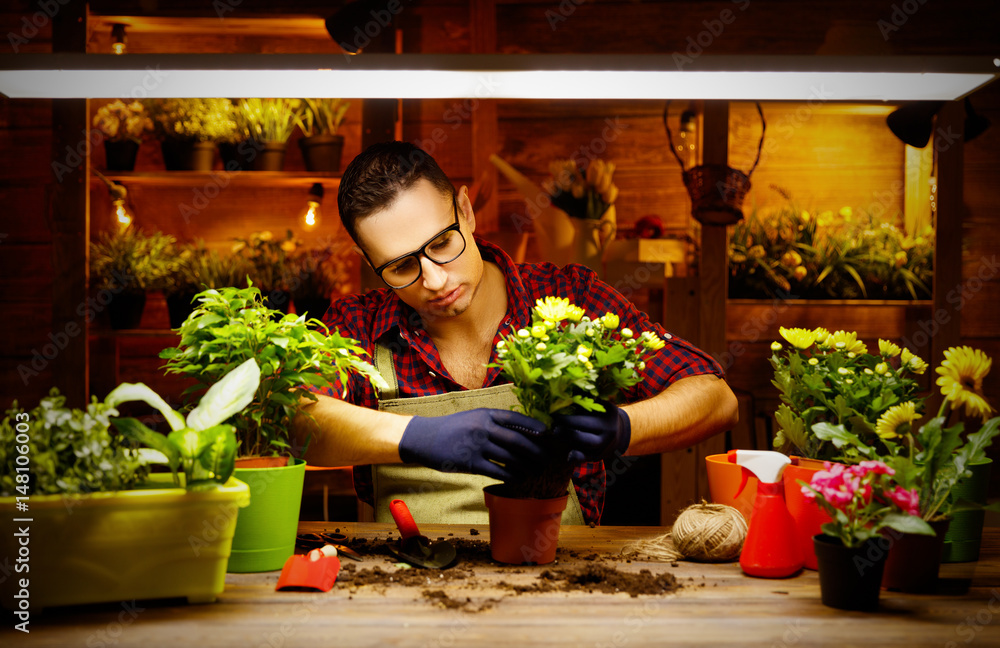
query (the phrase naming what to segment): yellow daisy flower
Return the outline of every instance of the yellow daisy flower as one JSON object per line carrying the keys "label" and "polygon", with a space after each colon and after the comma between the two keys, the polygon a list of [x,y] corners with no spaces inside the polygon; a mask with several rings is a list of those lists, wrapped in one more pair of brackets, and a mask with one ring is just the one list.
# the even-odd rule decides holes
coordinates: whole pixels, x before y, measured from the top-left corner
{"label": "yellow daisy flower", "polygon": [[641,336],[643,345],[648,349],[653,351],[657,351],[665,347],[665,343],[654,333],[650,331],[644,331]]}
{"label": "yellow daisy flower", "polygon": [[941,394],[952,403],[955,408],[964,407],[967,415],[980,417],[984,422],[988,419],[993,410],[983,394],[982,387],[983,380],[990,371],[992,360],[981,350],[965,346],[948,348],[944,353],[945,359],[935,371],[940,374],[935,383],[941,387]]}
{"label": "yellow daisy flower", "polygon": [[916,411],[916,403],[911,401],[902,403],[891,407],[880,417],[876,424],[876,432],[879,437],[883,439],[892,439],[899,436],[899,428],[905,424],[911,424],[921,416]]}
{"label": "yellow daisy flower", "polygon": [[613,330],[617,328],[620,322],[619,316],[611,312],[607,312],[601,319],[601,321],[604,327],[609,330]]}
{"label": "yellow daisy flower", "polygon": [[867,347],[862,341],[858,340],[856,332],[847,332],[840,330],[830,335],[827,340],[827,344],[831,345],[837,349],[848,353],[852,352],[856,354],[867,354]]}
{"label": "yellow daisy flower", "polygon": [[901,354],[901,368],[915,374],[923,374],[926,370],[928,365],[925,361],[909,351],[910,350],[903,348]]}
{"label": "yellow daisy flower", "polygon": [[878,343],[879,347],[880,355],[885,358],[890,358],[898,356],[901,352],[901,348],[897,345],[887,340],[879,339]]}
{"label": "yellow daisy flower", "polygon": [[570,303],[568,299],[553,296],[549,296],[542,299],[537,300],[534,310],[538,317],[548,322],[557,322],[568,319],[575,322],[580,320],[584,313],[583,309]]}
{"label": "yellow daisy flower", "polygon": [[816,327],[814,331],[816,338],[816,344],[822,347],[826,346],[827,340],[829,339],[830,335],[829,331],[823,327]]}
{"label": "yellow daisy flower", "polygon": [[816,332],[812,330],[797,328],[790,328],[780,327],[779,332],[781,336],[793,346],[798,349],[805,350],[814,344],[816,340]]}

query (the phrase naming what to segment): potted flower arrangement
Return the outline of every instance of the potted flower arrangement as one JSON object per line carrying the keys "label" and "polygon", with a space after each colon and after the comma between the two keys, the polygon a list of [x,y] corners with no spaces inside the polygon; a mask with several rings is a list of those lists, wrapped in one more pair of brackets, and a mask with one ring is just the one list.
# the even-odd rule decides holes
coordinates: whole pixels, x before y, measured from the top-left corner
{"label": "potted flower arrangement", "polygon": [[[0,424],[0,510],[9,518],[26,515],[14,512],[17,504],[29,501],[33,549],[46,558],[31,565],[31,608],[152,598],[185,597],[192,603],[212,602],[224,588],[225,572],[238,510],[249,503],[248,486],[231,476],[236,445],[233,428],[222,421],[248,404],[261,375],[255,363],[250,361],[216,382],[186,419],[143,384],[121,384],[101,403],[95,396],[85,410],[69,409],[55,388],[33,411],[19,411],[16,402]],[[157,407],[173,430],[167,436],[153,431],[135,419],[117,418],[119,405],[137,399]],[[13,603],[17,579],[7,578],[0,583],[5,605]],[[0,542],[5,555],[17,555],[16,537],[8,533]],[[166,463],[171,474],[149,472],[151,463]],[[30,479],[24,480],[22,458],[31,456]],[[148,447],[136,450],[130,440]],[[122,433],[111,434],[112,424]]]}
{"label": "potted flower arrangement", "polygon": [[153,131],[153,124],[142,102],[134,101],[127,103],[119,99],[99,107],[93,119],[93,126],[104,136],[105,168],[114,171],[134,171],[136,155],[145,135]]}
{"label": "potted flower arrangement", "polygon": [[342,244],[337,244],[303,249],[293,254],[291,261],[292,271],[290,286],[297,314],[305,314],[310,318],[322,318],[333,299],[350,291],[350,283],[348,262],[349,246]]}
{"label": "potted flower arrangement", "polygon": [[879,546],[880,533],[886,528],[900,532],[933,536],[934,530],[914,512],[913,502],[917,496],[916,491],[904,489],[893,480],[894,470],[881,461],[864,461],[854,466],[825,463],[825,469],[814,474],[809,484],[801,487],[803,494],[820,505],[832,519],[814,539],[819,565],[821,596],[824,605],[841,609],[869,611],[877,609],[886,554]]}
{"label": "potted flower arrangement", "polygon": [[[649,330],[638,336],[628,328],[619,328],[619,317],[611,312],[593,320],[567,299],[551,296],[537,301],[532,313],[532,325],[502,338],[497,345],[499,367],[512,384],[515,396],[523,413],[544,423],[552,430],[554,417],[581,412],[607,412],[605,404],[613,402],[622,390],[640,383],[644,369],[643,354],[663,348],[664,342]],[[557,457],[544,471],[525,480],[486,487],[486,500],[490,515],[492,556],[498,561],[512,563],[532,562],[540,564],[554,560],[556,542],[546,542],[544,547],[537,546],[539,538],[558,538],[559,517],[566,505],[567,489],[574,466],[569,462],[567,450],[554,433],[549,436],[552,457]],[[537,513],[517,512],[521,505],[538,509]],[[501,518],[509,512],[511,519]]]}
{"label": "potted flower arrangement", "polygon": [[542,185],[551,198],[552,204],[567,214],[574,229],[573,260],[600,272],[604,249],[616,234],[616,214],[614,204],[620,191],[613,182],[615,164],[598,159],[591,160],[584,171],[574,159],[550,161],[549,168],[552,177]]}
{"label": "potted flower arrangement", "polygon": [[147,291],[161,290],[177,268],[176,256],[172,253],[175,243],[174,237],[157,232],[149,235],[132,226],[122,229],[101,232],[90,248],[91,275],[96,289],[108,292],[111,296],[108,306],[111,329],[135,328],[139,325],[145,305]]}
{"label": "potted flower arrangement", "polygon": [[252,169],[258,171],[282,171],[284,163],[287,142],[294,129],[302,109],[302,102],[298,99],[276,98],[246,98],[239,101],[238,105],[241,123],[246,124],[256,155],[253,160]]}
{"label": "potted flower arrangement", "polygon": [[186,170],[209,171],[213,168],[216,143],[230,137],[236,128],[231,101],[223,98],[187,98],[177,99],[147,100],[145,105],[152,116],[156,133],[160,141],[166,170]]}
{"label": "potted flower arrangement", "polygon": [[249,279],[257,285],[264,296],[264,303],[268,307],[287,314],[291,302],[290,285],[293,273],[292,259],[302,242],[295,238],[291,230],[287,230],[284,239],[276,239],[271,231],[253,232],[248,238],[236,238],[231,251],[247,265]]}
{"label": "potted flower arrangement", "polygon": [[360,358],[364,352],[355,341],[327,330],[320,322],[293,315],[283,316],[265,306],[258,289],[251,284],[248,288],[226,288],[205,290],[197,296],[197,308],[179,329],[180,345],[161,352],[167,374],[177,374],[197,381],[186,393],[200,393],[233,368],[255,357],[261,366],[261,381],[245,411],[229,420],[235,427],[239,445],[236,476],[250,485],[252,503],[239,517],[228,569],[235,572],[278,570],[293,551],[306,465],[288,444],[288,426],[299,411],[299,398],[317,399],[307,387],[346,380],[349,372],[360,373],[381,388],[385,384],[372,366]]}
{"label": "potted flower arrangement", "polygon": [[296,122],[304,135],[299,142],[307,172],[336,172],[340,170],[341,158],[344,141],[343,135],[336,134],[350,105],[350,103],[338,98],[325,98],[317,99],[308,98],[301,100],[305,103],[304,110],[299,113]]}

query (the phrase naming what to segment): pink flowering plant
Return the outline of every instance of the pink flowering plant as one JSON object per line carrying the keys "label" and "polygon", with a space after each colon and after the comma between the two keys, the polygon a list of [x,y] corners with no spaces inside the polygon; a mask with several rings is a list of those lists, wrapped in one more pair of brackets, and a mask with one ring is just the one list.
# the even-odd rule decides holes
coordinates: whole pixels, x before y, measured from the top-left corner
{"label": "pink flowering plant", "polygon": [[857,465],[849,466],[824,462],[824,470],[816,472],[808,485],[802,487],[803,494],[809,500],[815,500],[833,520],[821,526],[825,534],[839,539],[845,547],[859,547],[872,538],[878,537],[882,529],[891,528],[899,532],[934,536],[934,531],[920,516],[920,503],[917,489],[906,489],[896,483],[894,470],[881,461],[863,461]]}

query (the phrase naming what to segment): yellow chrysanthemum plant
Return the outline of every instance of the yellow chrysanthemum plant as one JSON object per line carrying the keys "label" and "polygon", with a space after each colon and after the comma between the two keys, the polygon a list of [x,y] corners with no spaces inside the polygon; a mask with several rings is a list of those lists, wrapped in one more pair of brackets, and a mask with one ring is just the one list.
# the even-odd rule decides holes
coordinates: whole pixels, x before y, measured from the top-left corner
{"label": "yellow chrysanthemum plant", "polygon": [[[646,358],[666,345],[655,333],[648,330],[639,334],[621,325],[619,315],[609,312],[593,318],[567,299],[550,296],[538,300],[532,311],[532,324],[500,339],[497,345],[497,365],[512,383],[521,411],[552,428],[554,415],[606,411],[604,402],[614,402],[622,391],[642,381]],[[542,476],[541,481],[525,485],[514,497],[553,497],[565,490],[572,467],[563,464],[546,471],[555,475]],[[564,462],[567,452],[554,447],[551,454]],[[552,494],[545,493],[550,488],[556,491]]]}
{"label": "yellow chrysanthemum plant", "polygon": [[[775,448],[809,458],[855,463],[875,455],[891,454],[889,445],[879,431],[879,421],[889,412],[898,417],[902,405],[915,401],[919,386],[914,376],[925,373],[928,365],[919,358],[889,341],[880,340],[878,354],[870,353],[855,332],[837,331],[832,333],[823,328],[810,329],[782,327],[779,331],[785,342],[773,342],[770,361],[775,371],[772,383],[779,389],[782,402],[775,415],[778,428],[775,439]],[[844,442],[846,437],[853,437],[859,444]]]}

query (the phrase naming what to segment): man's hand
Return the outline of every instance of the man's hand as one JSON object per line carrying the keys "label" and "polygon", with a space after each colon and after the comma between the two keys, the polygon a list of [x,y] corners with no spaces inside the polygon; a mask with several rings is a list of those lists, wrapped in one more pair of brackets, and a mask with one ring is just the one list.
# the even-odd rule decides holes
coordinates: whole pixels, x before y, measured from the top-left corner
{"label": "man's hand", "polygon": [[601,402],[607,411],[554,417],[554,426],[557,436],[565,440],[571,449],[567,459],[573,464],[604,460],[611,457],[617,452],[624,454],[629,446],[631,438],[631,425],[629,417],[623,410],[608,402]]}
{"label": "man's hand", "polygon": [[539,468],[546,462],[545,453],[538,443],[538,436],[546,430],[541,422],[516,412],[497,409],[480,408],[439,417],[414,417],[407,425],[399,444],[399,456],[405,463],[415,463],[445,472],[462,472],[482,475],[506,481]]}

